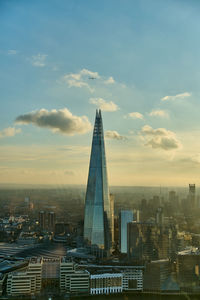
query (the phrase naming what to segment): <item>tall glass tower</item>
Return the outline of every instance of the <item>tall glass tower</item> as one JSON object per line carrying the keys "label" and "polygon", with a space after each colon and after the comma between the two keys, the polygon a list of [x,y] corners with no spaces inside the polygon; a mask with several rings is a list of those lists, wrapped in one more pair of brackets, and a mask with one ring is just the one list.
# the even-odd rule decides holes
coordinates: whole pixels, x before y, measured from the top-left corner
{"label": "tall glass tower", "polygon": [[113,235],[113,224],[112,220],[113,216],[112,206],[110,202],[110,198],[108,185],[107,172],[105,150],[103,128],[101,111],[97,109],[96,114],[93,136],[92,146],[90,160],[89,173],[87,185],[85,204],[84,229],[84,238],[87,243],[92,246],[96,246],[100,249],[109,251],[112,247]]}

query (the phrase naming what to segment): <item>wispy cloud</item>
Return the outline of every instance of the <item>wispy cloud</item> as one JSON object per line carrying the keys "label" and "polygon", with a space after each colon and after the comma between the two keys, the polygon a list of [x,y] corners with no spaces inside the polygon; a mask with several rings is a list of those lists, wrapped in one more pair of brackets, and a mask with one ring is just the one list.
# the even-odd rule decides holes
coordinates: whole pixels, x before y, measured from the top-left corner
{"label": "wispy cloud", "polygon": [[149,114],[151,116],[162,117],[166,118],[170,116],[169,115],[168,112],[164,110],[158,110],[160,109],[156,110],[152,110]]}
{"label": "wispy cloud", "polygon": [[17,50],[11,49],[10,50],[9,49],[7,53],[9,54],[7,55],[16,55],[17,54]]}
{"label": "wispy cloud", "polygon": [[96,105],[97,107],[103,111],[116,111],[120,108],[112,101],[107,101],[102,98],[90,98],[89,102],[92,104]]}
{"label": "wispy cloud", "polygon": [[46,59],[47,55],[46,54],[42,54],[38,53],[40,54],[34,55],[32,56],[30,60],[32,65],[36,67],[44,67],[46,64]]}
{"label": "wispy cloud", "polygon": [[183,92],[185,93],[181,93],[176,95],[166,96],[162,98],[161,97],[161,101],[169,101],[178,99],[182,99],[188,97],[192,96],[191,95],[191,93],[187,92]]}
{"label": "wispy cloud", "polygon": [[9,137],[15,136],[16,134],[21,133],[21,129],[19,128],[16,129],[15,127],[10,127],[6,128],[0,131],[0,138]]}
{"label": "wispy cloud", "polygon": [[78,73],[72,73],[64,75],[62,79],[67,83],[69,87],[77,87],[79,88],[86,87],[91,93],[94,92],[94,89],[90,86],[88,82],[90,79],[90,78],[94,80],[100,78],[98,72],[94,72],[87,69],[83,69]]}
{"label": "wispy cloud", "polygon": [[125,118],[129,117],[133,119],[143,119],[144,118],[143,114],[142,114],[138,112],[133,112],[129,113],[126,117],[125,115]]}
{"label": "wispy cloud", "polygon": [[115,83],[115,81],[113,77],[111,76],[107,78],[104,77],[106,76],[99,76],[101,75],[97,72],[86,69],[82,69],[77,73],[70,73],[63,76],[62,79],[66,84],[67,82],[68,87],[76,87],[80,88],[84,87],[87,88],[92,94],[94,91],[96,86],[101,85],[110,85]]}
{"label": "wispy cloud", "polygon": [[126,137],[121,135],[116,131],[106,131],[105,133],[105,137],[108,139],[123,140],[128,139]]}
{"label": "wispy cloud", "polygon": [[54,132],[56,132],[68,135],[83,134],[84,134],[91,130],[92,127],[91,124],[86,116],[79,117],[74,115],[66,108],[58,110],[55,109],[50,111],[49,111],[45,109],[40,109],[42,110],[35,111],[22,115],[18,116],[16,119],[16,123],[21,124],[32,124],[39,127],[48,128],[52,130]]}
{"label": "wispy cloud", "polygon": [[154,129],[150,126],[148,125],[146,125],[142,128],[141,133],[144,138],[146,147],[147,146],[151,146],[153,148],[159,148],[167,151],[169,150],[173,150],[177,149],[181,147],[181,144],[176,137],[176,135],[174,132],[167,130],[164,128],[160,128]]}

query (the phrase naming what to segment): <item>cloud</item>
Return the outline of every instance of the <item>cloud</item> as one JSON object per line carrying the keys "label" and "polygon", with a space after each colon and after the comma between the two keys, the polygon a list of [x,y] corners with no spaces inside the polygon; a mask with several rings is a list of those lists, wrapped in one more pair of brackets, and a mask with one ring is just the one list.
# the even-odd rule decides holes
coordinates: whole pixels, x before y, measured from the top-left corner
{"label": "cloud", "polygon": [[15,127],[10,127],[6,128],[0,131],[0,138],[9,137],[15,136],[16,134],[21,133],[21,129],[20,128],[16,129]]}
{"label": "cloud", "polygon": [[105,136],[107,139],[113,139],[120,140],[124,140],[127,138],[125,136],[121,136],[117,131],[106,131]]}
{"label": "cloud", "polygon": [[77,87],[79,88],[86,87],[91,93],[94,92],[94,89],[92,88],[91,87],[87,81],[91,78],[96,79],[100,78],[98,72],[94,72],[87,69],[83,69],[78,73],[72,73],[64,75],[62,79],[67,83],[69,87]]}
{"label": "cloud", "polygon": [[128,118],[129,117],[133,119],[143,119],[143,115],[141,113],[137,112],[132,112],[128,114]]}
{"label": "cloud", "polygon": [[188,97],[192,96],[191,95],[191,93],[187,92],[183,92],[185,93],[181,93],[176,95],[170,96],[166,96],[162,98],[161,97],[161,101],[169,101],[178,99],[182,99]]}
{"label": "cloud", "polygon": [[30,60],[33,66],[38,67],[44,67],[46,64],[45,60],[46,60],[47,55],[43,54],[38,54],[33,56],[32,56]]}
{"label": "cloud", "polygon": [[106,84],[114,84],[115,82],[114,78],[112,76],[110,77],[106,80],[103,82]]}
{"label": "cloud", "polygon": [[102,98],[90,98],[89,102],[92,104],[97,105],[97,107],[103,111],[116,111],[120,108],[112,101],[108,102]]}
{"label": "cloud", "polygon": [[164,110],[153,110],[148,114],[151,116],[155,116],[162,117],[166,118],[169,117],[168,112]]}
{"label": "cloud", "polygon": [[67,74],[62,77],[62,81],[66,82],[67,83],[69,87],[76,87],[80,88],[84,87],[87,88],[92,94],[94,91],[94,87],[91,87],[91,85],[98,85],[98,84],[102,85],[107,85],[114,84],[115,82],[114,78],[111,76],[107,78],[103,77],[105,76],[100,76],[98,72],[91,71],[87,69],[82,69],[77,73],[73,73]]}
{"label": "cloud", "polygon": [[77,134],[84,134],[91,130],[92,127],[91,124],[86,116],[79,117],[74,115],[66,108],[58,110],[54,109],[50,111],[43,109],[36,111],[31,112],[23,115],[18,116],[16,119],[16,123],[21,124],[32,124],[39,127],[50,128],[53,132],[57,132],[63,134],[69,135],[71,136]]}
{"label": "cloud", "polygon": [[165,128],[160,128],[154,129],[150,126],[149,125],[145,125],[142,129],[141,132],[142,136],[143,136],[146,143],[145,144],[146,146],[150,146],[153,148],[159,148],[167,151],[169,150],[173,150],[177,149],[181,147],[181,143],[178,141],[174,132],[166,130]]}
{"label": "cloud", "polygon": [[8,55],[16,55],[17,53],[17,51],[13,49],[9,49],[11,50],[8,50],[7,54],[8,52]]}

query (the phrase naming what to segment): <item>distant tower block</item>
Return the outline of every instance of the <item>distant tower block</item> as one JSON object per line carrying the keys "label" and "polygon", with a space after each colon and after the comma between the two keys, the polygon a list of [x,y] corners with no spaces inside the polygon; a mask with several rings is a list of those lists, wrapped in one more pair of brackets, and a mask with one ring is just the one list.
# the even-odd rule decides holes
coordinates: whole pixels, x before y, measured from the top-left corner
{"label": "distant tower block", "polygon": [[97,109],[96,114],[93,136],[92,147],[91,151],[89,173],[88,178],[86,195],[85,204],[84,227],[84,239],[89,245],[98,247],[100,249],[110,252],[113,242],[113,234],[112,209],[110,201],[110,197],[108,185],[107,172],[104,138],[101,111]]}
{"label": "distant tower block", "polygon": [[163,209],[164,208],[160,207],[157,209],[156,216],[156,224],[160,226],[162,226],[164,222],[164,218]]}
{"label": "distant tower block", "polygon": [[45,211],[40,211],[39,214],[39,225],[42,230],[44,230],[46,227],[46,215]]}
{"label": "distant tower block", "polygon": [[195,208],[196,206],[196,195],[195,184],[189,184],[189,192],[188,199],[189,197],[190,206],[191,208]]}
{"label": "distant tower block", "polygon": [[48,215],[48,230],[53,231],[55,230],[55,222],[56,216],[54,212],[49,212]]}

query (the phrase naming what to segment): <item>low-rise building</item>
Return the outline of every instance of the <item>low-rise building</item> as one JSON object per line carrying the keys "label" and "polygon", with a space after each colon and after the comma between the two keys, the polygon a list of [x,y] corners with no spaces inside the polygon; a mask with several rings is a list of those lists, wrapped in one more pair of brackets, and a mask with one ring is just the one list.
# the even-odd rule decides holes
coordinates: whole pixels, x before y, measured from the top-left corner
{"label": "low-rise building", "polygon": [[123,289],[123,274],[121,273],[106,273],[102,274],[95,274],[90,276],[90,294],[94,295],[95,294],[106,294],[117,293],[121,293]]}

